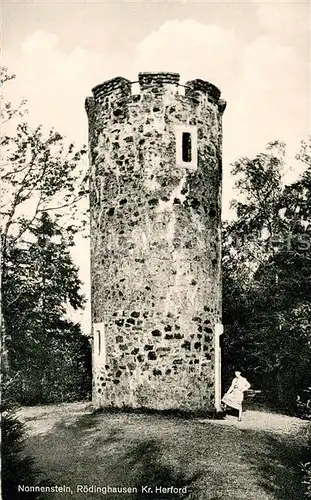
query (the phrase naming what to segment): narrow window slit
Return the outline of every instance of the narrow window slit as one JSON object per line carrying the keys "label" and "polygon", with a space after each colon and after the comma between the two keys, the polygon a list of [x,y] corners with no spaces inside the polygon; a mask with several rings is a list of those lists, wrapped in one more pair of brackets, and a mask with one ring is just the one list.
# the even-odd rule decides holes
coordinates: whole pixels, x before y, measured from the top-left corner
{"label": "narrow window slit", "polygon": [[98,354],[100,357],[101,353],[101,331],[99,330],[97,330],[98,342]]}
{"label": "narrow window slit", "polygon": [[94,353],[97,358],[103,362],[105,362],[104,361],[106,357],[106,346],[105,331],[105,327],[104,323],[94,323],[94,327],[93,325],[94,331]]}
{"label": "narrow window slit", "polygon": [[188,163],[192,161],[191,139],[191,133],[187,132],[183,132],[182,135],[182,161]]}

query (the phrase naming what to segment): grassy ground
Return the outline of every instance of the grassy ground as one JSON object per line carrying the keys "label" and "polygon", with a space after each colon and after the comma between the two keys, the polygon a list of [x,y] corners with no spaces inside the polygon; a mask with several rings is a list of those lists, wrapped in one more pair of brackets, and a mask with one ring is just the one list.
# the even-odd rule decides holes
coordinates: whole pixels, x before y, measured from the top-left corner
{"label": "grassy ground", "polygon": [[[46,494],[45,499],[108,499],[175,500],[181,498],[203,500],[302,500],[303,494],[297,466],[303,454],[303,445],[306,438],[307,424],[294,418],[258,412],[246,412],[243,423],[239,423],[231,416],[225,421],[189,420],[153,415],[92,413],[86,404],[73,404],[21,409],[20,416],[26,422],[29,434],[26,451],[35,457],[46,478],[53,484],[71,486],[73,494],[55,493]],[[77,484],[82,485],[138,487],[138,493],[129,494],[77,493],[76,488]],[[187,487],[187,495],[155,492],[155,485],[182,487]],[[148,494],[140,490],[143,485],[150,486],[151,490]]]}

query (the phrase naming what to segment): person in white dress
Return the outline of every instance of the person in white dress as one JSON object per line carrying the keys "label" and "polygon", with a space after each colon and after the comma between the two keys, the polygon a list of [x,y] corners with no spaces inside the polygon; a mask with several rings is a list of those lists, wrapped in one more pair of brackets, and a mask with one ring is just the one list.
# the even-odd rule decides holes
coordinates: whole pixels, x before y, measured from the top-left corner
{"label": "person in white dress", "polygon": [[223,397],[222,401],[225,405],[235,409],[239,412],[238,420],[241,421],[242,419],[242,404],[244,397],[244,392],[248,390],[251,386],[251,385],[246,378],[241,376],[241,372],[236,370],[234,379],[233,379],[230,387]]}

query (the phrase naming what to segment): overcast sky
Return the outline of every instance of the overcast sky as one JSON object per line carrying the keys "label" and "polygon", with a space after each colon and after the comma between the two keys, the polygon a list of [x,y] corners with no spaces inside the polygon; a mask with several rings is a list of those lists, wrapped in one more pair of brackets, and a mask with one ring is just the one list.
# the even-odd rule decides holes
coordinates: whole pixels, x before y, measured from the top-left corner
{"label": "overcast sky", "polygon": [[[7,96],[16,103],[21,97],[28,99],[29,121],[34,124],[41,123],[47,128],[52,126],[78,144],[87,143],[87,121],[83,102],[93,86],[115,76],[123,76],[135,81],[139,71],[178,71],[181,75],[181,83],[194,78],[206,79],[219,87],[228,103],[224,116],[224,215],[228,214],[228,206],[232,191],[232,181],[227,173],[229,164],[240,156],[257,154],[269,140],[280,139],[286,141],[293,156],[301,139],[307,136],[310,130],[310,75],[309,2],[275,2],[253,1],[235,2],[182,0],[178,1],[87,1],[26,1],[18,2],[12,0],[2,2],[2,62],[18,77],[10,85]],[[81,244],[80,254],[86,255],[81,275],[86,281],[88,273],[86,246]]]}

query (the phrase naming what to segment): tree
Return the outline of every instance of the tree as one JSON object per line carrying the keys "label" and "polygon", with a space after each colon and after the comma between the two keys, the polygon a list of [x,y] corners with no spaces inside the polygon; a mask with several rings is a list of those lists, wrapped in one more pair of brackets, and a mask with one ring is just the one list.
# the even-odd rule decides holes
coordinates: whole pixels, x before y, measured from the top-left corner
{"label": "tree", "polygon": [[230,233],[234,239],[231,251],[237,250],[236,258],[243,260],[244,265],[249,265],[254,270],[264,261],[274,254],[274,239],[279,233],[286,234],[287,229],[283,222],[282,211],[283,186],[282,181],[285,165],[286,149],[284,143],[276,141],[268,144],[265,152],[259,154],[253,159],[243,157],[234,163],[232,167],[232,175],[236,178],[235,187],[239,194],[239,199],[231,201],[231,206],[236,212],[236,219],[230,226]]}
{"label": "tree", "polygon": [[[79,327],[65,319],[67,304],[77,309],[83,306],[84,300],[80,292],[80,281],[70,255],[70,248],[74,243],[74,234],[86,224],[85,196],[87,192],[87,177],[83,163],[86,152],[85,146],[78,149],[72,144],[66,143],[66,139],[54,130],[44,133],[41,125],[32,130],[25,120],[25,101],[16,107],[6,101],[1,107],[1,118],[8,130],[4,130],[0,143],[2,150],[2,226],[1,230],[2,260],[1,266],[2,276],[2,344],[5,348],[6,358],[10,360],[10,369],[21,374],[22,384],[25,388],[30,364],[33,368],[32,378],[37,380],[38,394],[44,391],[48,356],[51,364],[54,358],[50,347],[62,344],[74,349],[71,332],[75,331],[77,344],[89,353]],[[16,77],[2,67],[2,82],[6,83]]]}
{"label": "tree", "polygon": [[[3,284],[3,310],[6,321],[9,364],[12,372],[20,374],[19,391],[21,395],[20,399],[28,404],[62,399],[60,393],[69,395],[70,391],[63,386],[72,384],[70,377],[81,379],[78,384],[83,385],[81,377],[85,375],[85,390],[81,392],[80,398],[89,391],[90,373],[88,357],[90,353],[88,342],[82,335],[79,327],[66,319],[66,306],[69,305],[75,309],[82,307],[85,299],[80,292],[81,284],[77,274],[78,271],[71,258],[68,243],[61,231],[52,221],[49,215],[43,212],[32,231],[33,240],[24,247],[10,245],[10,252],[7,256],[7,271]],[[59,385],[59,395],[51,396],[52,387]]]}
{"label": "tree", "polygon": [[[24,101],[14,109],[12,103],[4,102],[1,108],[1,118],[3,126],[3,133],[0,140],[0,144],[2,152],[2,203],[1,207],[2,219],[1,237],[2,249],[2,273],[6,273],[6,262],[10,244],[14,246],[20,242],[25,245],[33,228],[43,212],[49,213],[55,223],[72,235],[76,233],[79,227],[86,225],[85,211],[81,205],[87,192],[87,176],[82,161],[87,151],[85,146],[76,150],[73,143],[67,144],[65,138],[52,128],[46,135],[41,125],[33,129],[25,122],[20,121],[26,113]],[[16,75],[9,75],[7,69],[2,67],[1,72],[2,84],[14,79]],[[6,133],[5,126],[9,126],[10,133]]]}
{"label": "tree", "polygon": [[309,219],[310,211],[310,156],[306,143],[302,143],[302,151],[297,157],[306,163],[306,168],[300,179],[292,185],[284,185],[282,175],[285,158],[285,146],[276,142],[269,145],[267,151],[253,159],[243,158],[234,164],[233,173],[237,178],[236,186],[243,198],[233,203],[237,213],[236,220],[224,227],[224,322],[227,326],[227,342],[224,338],[224,363],[229,371],[238,365],[244,367],[257,384],[264,388],[271,400],[291,406],[301,385],[308,383],[308,365],[311,358],[310,305],[310,285],[311,271],[309,250],[311,240]]}

